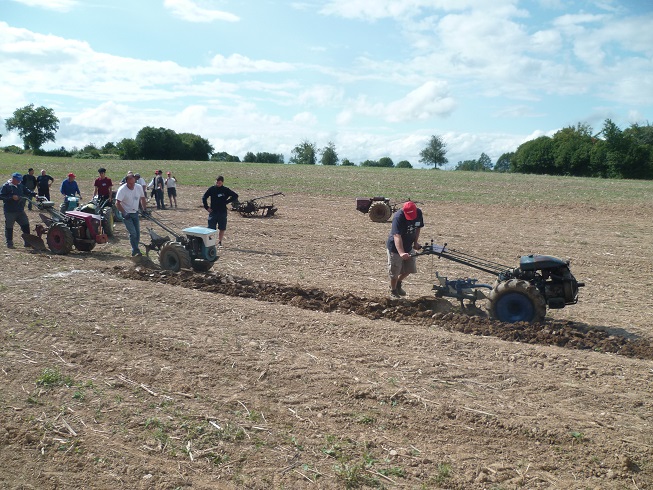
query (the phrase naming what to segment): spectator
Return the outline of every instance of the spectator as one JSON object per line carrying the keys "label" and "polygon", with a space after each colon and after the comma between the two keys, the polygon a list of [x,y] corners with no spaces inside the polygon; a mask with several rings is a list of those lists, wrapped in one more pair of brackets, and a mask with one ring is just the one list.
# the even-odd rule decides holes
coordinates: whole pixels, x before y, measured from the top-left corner
{"label": "spectator", "polygon": [[173,205],[173,199],[174,201],[174,208],[177,209],[176,190],[176,186],[177,182],[176,178],[172,175],[170,171],[167,172],[167,177],[165,181],[165,187],[166,185],[170,206],[172,209]]}
{"label": "spectator", "polygon": [[[22,185],[23,176],[16,171],[0,190],[0,199],[4,202],[5,230],[6,247],[10,249],[15,248],[13,242],[14,224],[18,223],[23,233],[29,235],[30,231],[29,220],[25,212],[24,208],[26,196],[35,196],[36,194]],[[24,246],[29,248],[28,242],[24,240]]]}
{"label": "spectator", "polygon": [[158,170],[155,172],[154,185],[155,197],[157,209],[165,209],[165,205],[164,190],[165,184],[164,179],[162,174],[162,170]]}
{"label": "spectator", "polygon": [[[33,192],[34,192],[37,186],[37,179],[34,173],[34,168],[28,168],[28,174],[23,175],[22,183],[25,188]],[[27,196],[28,202],[28,210],[32,210],[33,201],[31,195]]]}
{"label": "spectator", "polygon": [[[224,176],[218,176],[216,180],[216,184],[208,189],[203,196],[202,201],[205,209],[209,212],[208,223],[208,228],[216,229],[216,224],[219,231],[218,246],[222,246],[222,242],[227,226],[227,204],[238,199],[238,194],[223,185],[224,180]],[[211,198],[211,205],[208,204],[208,198]]]}
{"label": "spectator", "polygon": [[37,183],[38,195],[46,197],[49,202],[51,200],[50,195],[50,187],[55,180],[49,175],[47,175],[45,170],[43,169],[40,174],[37,178]]}

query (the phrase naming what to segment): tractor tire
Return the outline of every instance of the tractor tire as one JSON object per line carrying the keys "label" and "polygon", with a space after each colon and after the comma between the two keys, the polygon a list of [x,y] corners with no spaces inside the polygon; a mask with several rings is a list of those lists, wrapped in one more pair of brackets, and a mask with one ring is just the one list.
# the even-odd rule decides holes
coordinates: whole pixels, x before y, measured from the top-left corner
{"label": "tractor tire", "polygon": [[57,255],[63,255],[67,254],[72,250],[74,242],[72,232],[66,224],[62,223],[56,223],[51,226],[47,233],[47,243],[51,252]]}
{"label": "tractor tire", "polygon": [[489,295],[489,317],[507,323],[524,322],[540,323],[546,315],[546,302],[538,289],[527,281],[516,279],[510,279],[510,280],[497,283]]}
{"label": "tractor tire", "polygon": [[97,242],[88,240],[74,239],[74,245],[77,250],[84,252],[88,252],[92,251],[95,247]]}
{"label": "tractor tire", "polygon": [[182,269],[191,269],[191,260],[189,252],[180,243],[174,242],[168,242],[163,245],[159,253],[159,260],[161,267],[165,270],[169,270],[175,272],[177,272]]}
{"label": "tractor tire", "polygon": [[368,211],[369,217],[371,221],[380,223],[387,222],[392,215],[392,210],[388,204],[383,201],[374,201],[370,206]]}
{"label": "tractor tire", "polygon": [[113,211],[110,207],[103,209],[102,216],[102,223],[105,234],[111,238],[114,234],[114,216]]}
{"label": "tractor tire", "polygon": [[193,260],[192,263],[192,268],[197,272],[208,272],[213,266],[214,262],[207,261],[205,260]]}

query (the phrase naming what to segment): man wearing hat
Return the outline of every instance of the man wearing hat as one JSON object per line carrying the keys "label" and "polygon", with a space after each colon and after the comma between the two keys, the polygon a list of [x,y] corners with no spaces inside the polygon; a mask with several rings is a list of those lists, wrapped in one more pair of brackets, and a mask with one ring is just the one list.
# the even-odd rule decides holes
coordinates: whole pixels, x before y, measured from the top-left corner
{"label": "man wearing hat", "polygon": [[60,191],[64,198],[64,202],[62,206],[64,210],[68,208],[68,197],[71,196],[79,195],[81,202],[82,196],[79,187],[75,179],[76,177],[74,173],[69,173],[67,179],[63,181],[60,187]]}
{"label": "man wearing hat", "polygon": [[420,228],[424,226],[422,212],[412,201],[407,201],[402,208],[394,213],[390,234],[387,240],[388,270],[390,281],[391,297],[396,298],[407,295],[402,286],[402,282],[409,274],[417,272],[416,265],[416,259],[412,251],[421,249],[418,240],[420,233]]}
{"label": "man wearing hat", "polygon": [[[23,176],[17,172],[12,174],[11,178],[4,184],[0,190],[0,198],[4,204],[5,228],[5,235],[7,248],[14,248],[13,238],[14,228],[16,221],[24,234],[30,234],[29,220],[24,210],[25,202],[28,196],[33,197],[36,193],[24,187],[22,183]],[[24,241],[25,247],[29,247],[28,241]]]}
{"label": "man wearing hat", "polygon": [[112,180],[106,176],[106,169],[103,167],[98,169],[99,177],[95,179],[94,186],[94,196],[97,195],[101,202],[111,199],[112,191]]}

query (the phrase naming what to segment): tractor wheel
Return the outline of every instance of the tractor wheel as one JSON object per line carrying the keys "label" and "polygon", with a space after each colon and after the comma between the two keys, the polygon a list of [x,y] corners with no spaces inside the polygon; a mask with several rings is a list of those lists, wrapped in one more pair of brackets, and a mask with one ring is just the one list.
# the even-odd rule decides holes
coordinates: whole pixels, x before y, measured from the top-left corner
{"label": "tractor wheel", "polygon": [[178,242],[168,242],[162,246],[159,255],[159,261],[162,268],[169,271],[177,272],[181,269],[191,269],[191,260],[189,252]]}
{"label": "tractor wheel", "polygon": [[490,304],[489,311],[490,318],[509,323],[519,322],[523,321],[536,323],[542,321],[546,314],[546,304],[544,299],[538,289],[527,281],[515,279],[511,279],[497,284],[491,292],[489,296],[489,300]]}
{"label": "tractor wheel", "polygon": [[105,234],[110,237],[114,235],[114,216],[112,208],[108,207],[103,210],[102,215],[102,223]]}
{"label": "tractor wheel", "polygon": [[208,272],[212,267],[214,263],[209,261],[203,260],[193,260],[192,263],[192,269],[198,272]]}
{"label": "tractor wheel", "polygon": [[94,241],[78,239],[74,239],[74,244],[76,249],[83,252],[88,252],[92,251],[95,247],[96,246],[96,242]]}
{"label": "tractor wheel", "polygon": [[74,242],[72,232],[69,227],[62,223],[56,223],[50,227],[47,233],[47,243],[49,248],[54,254],[61,255],[67,254],[72,250]]}
{"label": "tractor wheel", "polygon": [[374,201],[370,206],[368,212],[370,220],[374,222],[385,222],[391,217],[392,213],[390,206],[383,201]]}

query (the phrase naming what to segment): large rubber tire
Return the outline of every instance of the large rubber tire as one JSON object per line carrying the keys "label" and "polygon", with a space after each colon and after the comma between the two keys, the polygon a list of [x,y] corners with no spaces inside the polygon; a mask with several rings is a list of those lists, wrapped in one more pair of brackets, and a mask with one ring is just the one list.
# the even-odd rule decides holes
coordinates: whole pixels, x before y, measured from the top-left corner
{"label": "large rubber tire", "polygon": [[509,323],[520,322],[531,322],[536,323],[542,321],[546,314],[546,303],[538,289],[527,281],[515,279],[501,282],[494,287],[489,296],[490,307],[489,308],[489,314],[490,318]]}
{"label": "large rubber tire", "polygon": [[105,234],[111,238],[114,234],[114,216],[113,211],[111,207],[106,207],[102,212],[102,223]]}
{"label": "large rubber tire", "polygon": [[212,262],[204,260],[193,260],[192,263],[192,269],[198,272],[207,272],[214,266],[212,265],[216,262]]}
{"label": "large rubber tire", "polygon": [[92,251],[95,247],[97,242],[93,241],[89,241],[85,240],[74,239],[74,244],[76,249],[83,252],[88,252]]}
{"label": "large rubber tire", "polygon": [[370,206],[368,211],[369,217],[371,221],[380,223],[385,222],[392,216],[392,210],[389,205],[382,201],[374,201]]}
{"label": "large rubber tire", "polygon": [[74,242],[72,232],[69,227],[62,223],[56,223],[50,227],[47,233],[47,244],[52,253],[59,255],[63,255],[67,254],[72,250]]}
{"label": "large rubber tire", "polygon": [[169,271],[177,272],[182,269],[191,269],[191,260],[189,252],[178,242],[168,242],[162,246],[159,255],[159,261],[162,268]]}

